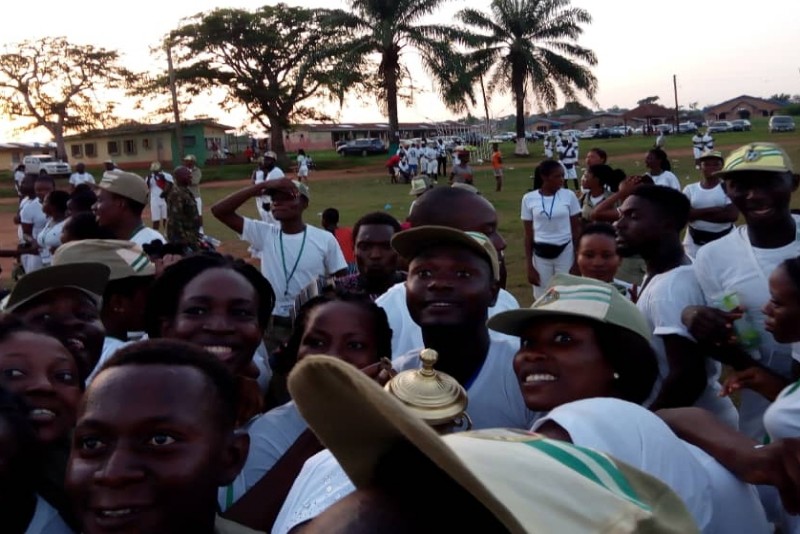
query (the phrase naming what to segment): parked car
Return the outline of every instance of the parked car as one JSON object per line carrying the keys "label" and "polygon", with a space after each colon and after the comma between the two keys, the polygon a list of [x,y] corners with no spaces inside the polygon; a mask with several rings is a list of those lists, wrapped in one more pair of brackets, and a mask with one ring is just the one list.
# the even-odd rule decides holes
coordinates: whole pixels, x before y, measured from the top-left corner
{"label": "parked car", "polygon": [[795,131],[795,123],[793,118],[789,116],[783,116],[777,115],[771,117],[768,124],[769,131],[770,133],[781,132],[791,132]]}
{"label": "parked car", "polygon": [[626,132],[625,127],[621,126],[615,126],[606,129],[608,133],[608,137],[613,138],[620,138],[625,136]]}
{"label": "parked car", "polygon": [[594,128],[590,128],[585,130],[579,135],[580,139],[591,139],[595,138],[598,131],[598,130]]}
{"label": "parked car", "polygon": [[25,167],[25,173],[39,175],[68,176],[71,174],[71,168],[69,164],[60,160],[49,154],[32,154],[23,157],[22,163]]}
{"label": "parked car", "polygon": [[653,126],[653,128],[655,133],[662,133],[665,135],[669,135],[673,133],[674,129],[672,125],[670,124],[661,124]]}
{"label": "parked car", "polygon": [[738,119],[736,120],[730,121],[732,126],[732,131],[748,131],[751,129],[751,125],[749,121],[744,119]]}
{"label": "parked car", "polygon": [[341,156],[352,155],[359,155],[363,156],[387,153],[387,149],[382,141],[377,138],[368,138],[350,141],[336,150]]}
{"label": "parked car", "polygon": [[733,124],[729,121],[715,121],[710,123],[707,129],[707,133],[720,133],[729,132],[733,131]]}
{"label": "parked car", "polygon": [[698,131],[698,128],[696,124],[692,122],[683,122],[678,125],[678,133],[694,133]]}

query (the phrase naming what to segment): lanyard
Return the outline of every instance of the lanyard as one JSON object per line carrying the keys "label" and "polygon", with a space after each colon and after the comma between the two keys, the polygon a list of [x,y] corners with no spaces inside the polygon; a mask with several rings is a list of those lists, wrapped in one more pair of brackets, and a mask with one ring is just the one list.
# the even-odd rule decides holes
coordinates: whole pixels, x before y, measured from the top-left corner
{"label": "lanyard", "polygon": [[144,224],[142,223],[136,227],[132,232],[129,238],[129,240],[136,236],[139,232],[145,228]]}
{"label": "lanyard", "polygon": [[549,214],[545,209],[544,196],[540,190],[540,197],[542,205],[542,211],[547,218],[551,221],[554,208],[554,204],[557,197],[558,191],[555,192],[552,198]]}
{"label": "lanyard", "polygon": [[284,296],[288,296],[289,290],[289,284],[295,273],[303,253],[307,235],[307,225],[303,231],[303,236],[300,249],[291,272],[288,272],[285,260],[285,253],[283,243],[283,232],[281,229],[279,237],[281,252],[282,265],[286,283],[286,287],[284,292]]}

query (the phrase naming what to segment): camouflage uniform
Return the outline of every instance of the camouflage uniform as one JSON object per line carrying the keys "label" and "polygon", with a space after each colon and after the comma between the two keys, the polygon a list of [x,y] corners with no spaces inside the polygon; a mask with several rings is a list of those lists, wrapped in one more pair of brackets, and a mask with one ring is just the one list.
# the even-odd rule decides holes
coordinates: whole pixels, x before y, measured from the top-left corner
{"label": "camouflage uniform", "polygon": [[199,217],[194,196],[189,188],[176,185],[169,184],[166,198],[168,209],[168,217],[166,231],[168,242],[183,244],[193,249],[197,248],[200,240],[199,225]]}

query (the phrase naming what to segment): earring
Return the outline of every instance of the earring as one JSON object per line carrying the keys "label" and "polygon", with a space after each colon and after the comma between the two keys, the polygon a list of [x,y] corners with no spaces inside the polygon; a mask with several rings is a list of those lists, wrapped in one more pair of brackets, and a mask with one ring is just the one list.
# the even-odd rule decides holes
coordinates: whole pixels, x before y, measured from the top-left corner
{"label": "earring", "polygon": [[614,380],[618,380],[620,377],[619,373],[615,372],[613,374],[613,378]]}

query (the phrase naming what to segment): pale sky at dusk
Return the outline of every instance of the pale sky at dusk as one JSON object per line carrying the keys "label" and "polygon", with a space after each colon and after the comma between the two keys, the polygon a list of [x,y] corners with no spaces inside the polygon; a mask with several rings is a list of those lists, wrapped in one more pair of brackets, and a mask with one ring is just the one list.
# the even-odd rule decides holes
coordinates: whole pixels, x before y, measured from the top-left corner
{"label": "pale sky at dusk", "polygon": [[[573,0],[573,5],[590,10],[594,19],[578,43],[595,51],[599,61],[593,72],[600,82],[596,100],[602,109],[613,106],[632,107],[641,98],[657,94],[665,105],[673,105],[672,75],[677,74],[680,103],[708,105],[742,94],[766,97],[779,92],[800,95],[800,3],[796,0],[773,0],[759,5],[712,0],[674,0],[670,2],[655,2],[647,0]],[[218,7],[253,8],[264,4],[264,0],[240,0],[224,3],[211,0],[180,2],[145,0],[112,6],[100,2],[40,0],[35,8],[23,2],[6,3],[3,8],[6,23],[0,36],[0,45],[47,36],[64,36],[74,43],[95,45],[118,50],[129,68],[139,70],[160,68],[148,51],[183,17]],[[415,62],[412,53],[410,65],[419,75],[416,84],[421,89],[412,108],[400,107],[400,122],[448,119],[452,117],[430,90],[430,83]],[[195,102],[186,116],[205,114],[237,127],[247,122],[245,113],[225,114],[210,102]],[[341,122],[385,121],[379,109],[362,107],[350,100],[338,114]],[[454,13],[466,6],[484,10],[488,0],[451,0],[430,20],[440,23],[452,21]],[[13,136],[6,118],[0,129],[0,140],[46,140],[49,135],[38,132]],[[287,4],[308,7],[347,7],[343,0],[286,0]],[[497,95],[492,101],[491,114],[497,116],[514,113],[511,98]],[[144,120],[133,112],[121,116]],[[473,110],[476,115],[483,115],[482,110]]]}

